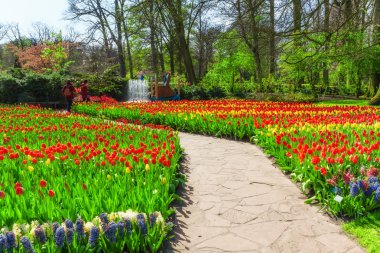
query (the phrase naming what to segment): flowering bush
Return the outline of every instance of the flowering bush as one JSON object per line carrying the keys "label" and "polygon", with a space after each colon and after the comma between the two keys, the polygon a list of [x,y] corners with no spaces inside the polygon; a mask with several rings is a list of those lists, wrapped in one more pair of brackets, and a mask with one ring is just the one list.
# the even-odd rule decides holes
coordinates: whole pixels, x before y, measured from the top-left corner
{"label": "flowering bush", "polygon": [[326,205],[333,214],[355,216],[380,207],[380,193],[378,169],[380,162],[380,113],[379,108],[350,106],[346,107],[339,106],[327,107],[304,103],[277,103],[240,100],[219,100],[217,101],[194,101],[139,103],[99,104],[79,105],[75,106],[75,111],[92,115],[100,115],[114,119],[123,118],[129,122],[145,124],[149,123],[166,125],[180,130],[223,137],[231,137],[237,139],[248,139],[257,143],[264,147],[267,152],[277,158],[277,163],[297,181],[301,183],[302,190],[312,196],[307,202],[318,201]]}
{"label": "flowering bush", "polygon": [[[179,181],[176,171],[181,155],[178,137],[171,129],[158,126],[139,127],[93,119],[82,115],[68,114],[60,114],[34,107],[18,107],[0,107],[0,117],[3,123],[0,127],[1,136],[0,143],[0,161],[2,172],[0,176],[0,227],[37,220],[41,224],[48,221],[59,221],[63,218],[73,220],[79,216],[88,221],[101,212],[117,212],[121,210],[132,209],[144,214],[159,212],[165,220],[171,213],[169,205],[174,198],[174,190]],[[133,237],[133,247],[142,247],[154,251],[158,250],[166,234],[164,230],[148,230],[146,235],[148,239],[140,242],[140,239]],[[16,240],[28,246],[28,240],[19,236]],[[63,232],[53,234],[60,238]],[[55,239],[57,246],[62,246]]]}

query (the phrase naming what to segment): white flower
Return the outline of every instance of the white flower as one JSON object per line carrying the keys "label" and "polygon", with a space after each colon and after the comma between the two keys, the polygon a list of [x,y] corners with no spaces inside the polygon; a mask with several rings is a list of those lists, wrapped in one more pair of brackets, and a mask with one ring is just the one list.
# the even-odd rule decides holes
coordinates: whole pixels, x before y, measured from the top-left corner
{"label": "white flower", "polygon": [[114,221],[118,219],[119,219],[119,214],[114,212],[112,214],[111,212],[108,216],[110,221]]}
{"label": "white flower", "polygon": [[20,227],[21,230],[23,234],[27,234],[30,230],[30,228],[31,228],[29,224],[22,224]]}
{"label": "white flower", "polygon": [[22,232],[20,228],[20,225],[16,223],[13,225],[12,232],[13,230],[13,232],[18,238],[22,236]]}
{"label": "white flower", "polygon": [[4,227],[1,229],[1,233],[5,234],[5,233],[9,231],[8,227]]}
{"label": "white flower", "polygon": [[84,224],[84,230],[86,233],[90,233],[91,229],[95,226],[92,222],[88,222]]}
{"label": "white flower", "polygon": [[93,224],[98,225],[101,223],[100,217],[98,216],[96,216],[92,221]]}

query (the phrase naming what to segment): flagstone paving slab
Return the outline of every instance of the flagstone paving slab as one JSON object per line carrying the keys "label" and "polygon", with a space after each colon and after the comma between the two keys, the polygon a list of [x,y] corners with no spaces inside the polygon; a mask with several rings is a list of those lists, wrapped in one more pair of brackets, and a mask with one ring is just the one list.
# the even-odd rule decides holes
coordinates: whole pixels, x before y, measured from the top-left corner
{"label": "flagstone paving slab", "polygon": [[345,234],[338,223],[319,210],[319,206],[311,206],[304,203],[305,197],[294,183],[272,164],[274,163],[256,146],[248,143],[190,134],[180,133],[181,144],[184,149],[187,159],[185,168],[188,179],[182,195],[184,202],[177,207],[175,237],[168,252],[353,252],[364,252],[355,242]]}

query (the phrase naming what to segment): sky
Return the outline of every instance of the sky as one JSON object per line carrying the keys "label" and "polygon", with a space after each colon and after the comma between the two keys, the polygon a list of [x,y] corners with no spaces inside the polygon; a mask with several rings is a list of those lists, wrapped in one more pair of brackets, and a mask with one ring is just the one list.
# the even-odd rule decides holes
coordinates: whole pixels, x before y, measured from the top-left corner
{"label": "sky", "polygon": [[0,24],[14,23],[14,24],[18,23],[20,28],[22,32],[27,33],[32,30],[31,26],[33,23],[40,22],[44,23],[58,30],[62,30],[64,34],[66,29],[67,31],[69,26],[74,26],[70,21],[64,20],[64,12],[67,10],[68,6],[67,0],[0,0]]}

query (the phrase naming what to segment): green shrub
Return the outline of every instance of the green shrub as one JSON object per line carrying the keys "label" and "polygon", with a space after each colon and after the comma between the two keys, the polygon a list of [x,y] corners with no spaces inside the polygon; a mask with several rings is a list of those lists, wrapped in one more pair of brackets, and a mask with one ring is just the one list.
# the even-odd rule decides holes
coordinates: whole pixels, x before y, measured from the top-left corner
{"label": "green shrub", "polygon": [[4,75],[0,75],[0,102],[5,103],[15,103],[17,102],[18,94],[20,93],[21,87],[19,80],[15,78],[8,74],[2,74]]}
{"label": "green shrub", "polygon": [[210,99],[209,95],[204,87],[193,85],[191,86],[182,86],[181,89],[181,98],[187,100],[205,100]]}
{"label": "green shrub", "polygon": [[5,103],[41,102],[58,101],[63,100],[60,90],[64,83],[66,78],[57,73],[47,74],[40,74],[15,68],[11,69],[4,73],[0,73],[0,102]]}
{"label": "green shrub", "polygon": [[74,83],[74,86],[79,87],[80,83],[84,80],[88,80],[88,89],[89,95],[94,96],[99,96],[106,95],[114,98],[120,100],[124,97],[124,90],[128,83],[127,79],[119,77],[117,73],[114,68],[110,68],[99,74],[77,74],[71,78]]}

